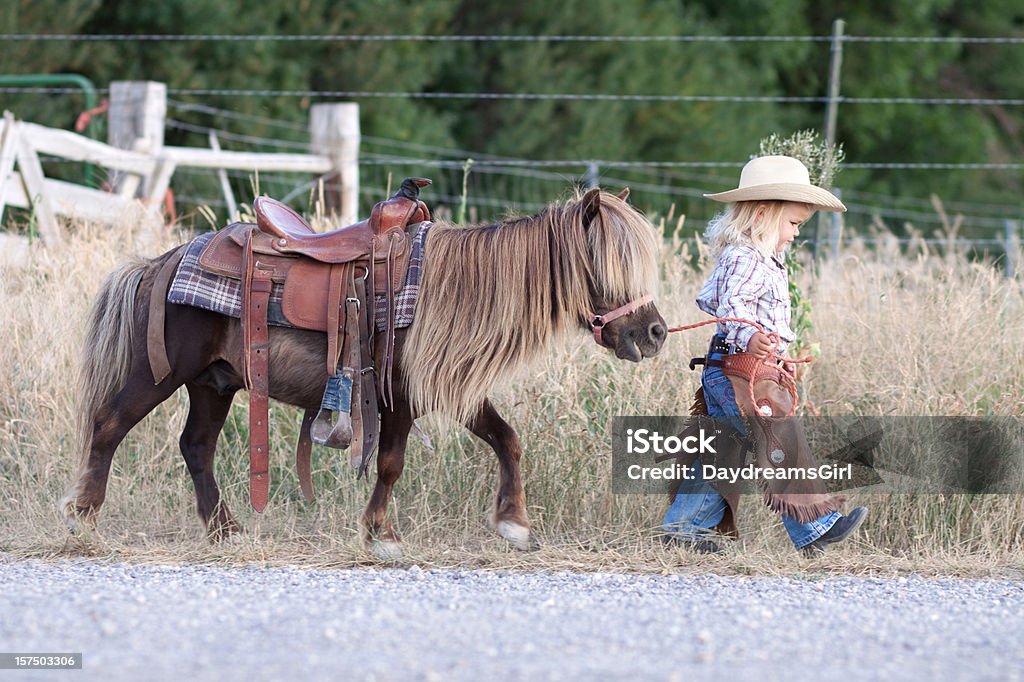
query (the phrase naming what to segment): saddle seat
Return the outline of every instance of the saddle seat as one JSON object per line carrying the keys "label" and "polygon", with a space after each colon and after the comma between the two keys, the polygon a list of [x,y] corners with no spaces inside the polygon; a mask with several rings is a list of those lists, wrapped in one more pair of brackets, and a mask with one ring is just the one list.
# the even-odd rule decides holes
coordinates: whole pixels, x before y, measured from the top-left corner
{"label": "saddle seat", "polygon": [[316,233],[310,224],[299,214],[285,204],[267,197],[257,197],[254,201],[254,206],[257,217],[257,224],[260,230],[268,234],[282,238],[289,238],[308,235]]}
{"label": "saddle seat", "polygon": [[391,236],[385,237],[389,230],[397,228],[404,230],[406,226],[431,219],[429,211],[424,203],[418,199],[419,189],[432,183],[429,179],[411,178],[403,181],[402,186],[390,200],[375,205],[369,219],[325,233],[316,233],[306,220],[289,207],[269,197],[259,197],[253,202],[259,231],[273,239],[269,246],[279,253],[305,256],[323,263],[337,264],[349,262],[370,256],[371,247],[386,248]]}

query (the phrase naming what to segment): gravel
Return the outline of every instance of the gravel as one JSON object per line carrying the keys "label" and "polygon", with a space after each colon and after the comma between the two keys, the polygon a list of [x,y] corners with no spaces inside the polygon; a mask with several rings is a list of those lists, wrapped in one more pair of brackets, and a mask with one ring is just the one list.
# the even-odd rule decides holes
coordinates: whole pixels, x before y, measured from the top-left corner
{"label": "gravel", "polygon": [[1024,582],[906,578],[890,579],[840,578],[817,579],[579,574],[565,572],[505,573],[459,570],[384,569],[324,570],[248,567],[160,566],[80,561],[52,563],[0,560],[0,652],[82,652],[83,671],[0,672],[1,679],[192,680],[299,680],[657,679],[798,680],[835,679],[1024,679]]}

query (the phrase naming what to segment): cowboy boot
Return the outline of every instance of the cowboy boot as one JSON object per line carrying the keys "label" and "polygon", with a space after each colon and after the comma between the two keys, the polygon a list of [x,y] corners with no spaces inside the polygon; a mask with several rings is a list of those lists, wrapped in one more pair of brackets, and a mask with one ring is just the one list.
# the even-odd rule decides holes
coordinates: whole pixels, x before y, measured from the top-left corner
{"label": "cowboy boot", "polygon": [[819,556],[824,554],[827,546],[843,541],[855,532],[866,518],[868,511],[866,507],[861,506],[854,509],[849,514],[838,519],[828,531],[816,540],[799,549],[807,556]]}

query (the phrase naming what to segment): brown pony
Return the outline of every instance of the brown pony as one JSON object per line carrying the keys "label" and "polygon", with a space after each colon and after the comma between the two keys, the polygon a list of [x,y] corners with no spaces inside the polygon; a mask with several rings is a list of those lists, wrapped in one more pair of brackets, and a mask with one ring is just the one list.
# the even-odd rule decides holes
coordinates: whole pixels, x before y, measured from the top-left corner
{"label": "brown pony", "polygon": [[[516,434],[487,398],[492,387],[537,358],[566,329],[594,330],[595,339],[622,359],[637,361],[657,354],[666,337],[666,324],[649,297],[657,283],[657,238],[649,222],[620,196],[594,190],[563,203],[550,205],[536,215],[482,226],[434,225],[429,234],[414,324],[396,332],[395,401],[382,409],[376,485],[362,518],[363,539],[374,554],[385,559],[400,556],[399,539],[386,515],[389,496],[403,469],[406,441],[416,416],[436,411],[450,415],[491,446],[499,459],[499,483],[493,520],[496,532],[520,549],[533,548],[519,468],[521,448]],[[107,278],[93,307],[82,373],[82,458],[79,471],[61,506],[72,531],[81,521],[93,525],[104,498],[114,451],[132,427],[184,384],[191,404],[179,445],[195,487],[198,513],[212,540],[241,529],[221,497],[214,475],[215,447],[235,393],[244,386],[240,321],[197,308],[165,303],[165,341],[172,372],[155,386],[147,357],[147,326],[153,281],[172,251],[156,258],[128,263]],[[324,333],[272,326],[270,334],[270,395],[278,401],[316,410],[327,382],[323,367],[327,341]]]}

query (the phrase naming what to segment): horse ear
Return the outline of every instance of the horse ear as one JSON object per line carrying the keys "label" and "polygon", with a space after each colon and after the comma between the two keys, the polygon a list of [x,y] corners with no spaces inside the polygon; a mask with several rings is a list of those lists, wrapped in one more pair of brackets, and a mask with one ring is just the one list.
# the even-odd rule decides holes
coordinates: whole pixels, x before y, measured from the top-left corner
{"label": "horse ear", "polygon": [[630,192],[630,187],[626,187],[617,195],[619,199],[625,201],[628,199]]}
{"label": "horse ear", "polygon": [[588,228],[591,223],[597,216],[600,210],[600,194],[601,190],[598,188],[594,188],[587,191],[582,198],[581,202],[583,213],[583,225]]}

